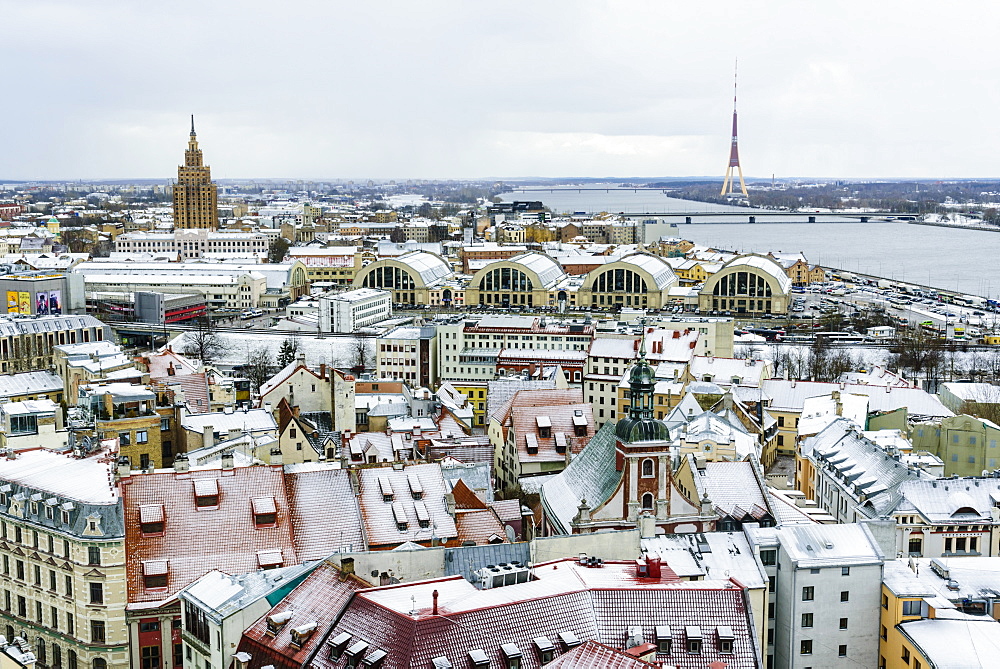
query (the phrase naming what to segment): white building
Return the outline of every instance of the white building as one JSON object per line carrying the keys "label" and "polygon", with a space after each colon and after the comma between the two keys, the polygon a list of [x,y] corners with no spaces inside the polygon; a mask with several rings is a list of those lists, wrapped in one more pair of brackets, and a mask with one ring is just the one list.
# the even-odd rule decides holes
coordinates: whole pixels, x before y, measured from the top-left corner
{"label": "white building", "polygon": [[871,530],[864,524],[832,525],[803,524],[769,528],[748,529],[747,533],[757,548],[769,580],[770,599],[775,605],[768,610],[768,653],[773,655],[773,661],[767,664],[775,669],[805,669],[809,667],[876,667],[879,648],[879,601],[884,555]]}
{"label": "white building", "polygon": [[345,292],[320,296],[320,315],[319,326],[321,332],[334,332],[349,333],[392,317],[392,300],[390,291],[370,288],[361,288]]}
{"label": "white building", "polygon": [[401,380],[414,387],[432,387],[437,384],[438,370],[437,328],[431,326],[402,326],[394,329],[379,337],[375,342],[376,370],[380,378]]}
{"label": "white building", "polygon": [[120,235],[115,239],[115,251],[123,253],[178,253],[183,260],[210,256],[256,258],[267,254],[269,245],[268,235],[261,233],[199,229],[182,229],[171,233],[149,232],[131,232]]}

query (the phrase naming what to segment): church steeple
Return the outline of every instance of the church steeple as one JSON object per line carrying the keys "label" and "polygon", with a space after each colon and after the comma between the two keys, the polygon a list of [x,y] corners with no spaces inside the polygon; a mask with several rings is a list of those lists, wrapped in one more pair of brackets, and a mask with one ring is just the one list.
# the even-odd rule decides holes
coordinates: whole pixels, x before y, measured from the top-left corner
{"label": "church steeple", "polygon": [[629,398],[628,417],[620,421],[616,427],[616,435],[621,442],[628,443],[647,441],[669,441],[669,434],[666,424],[653,417],[653,397],[656,381],[654,371],[646,359],[645,340],[645,326],[640,337],[639,358],[631,370],[629,377]]}
{"label": "church steeple", "polygon": [[190,133],[191,137],[196,136],[194,120],[194,116],[192,113],[191,118],[191,128]]}

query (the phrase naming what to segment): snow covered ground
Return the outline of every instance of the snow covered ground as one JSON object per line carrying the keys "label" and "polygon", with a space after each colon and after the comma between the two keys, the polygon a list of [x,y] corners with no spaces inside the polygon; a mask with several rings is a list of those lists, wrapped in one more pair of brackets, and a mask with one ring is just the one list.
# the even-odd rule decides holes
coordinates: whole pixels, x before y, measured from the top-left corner
{"label": "snow covered ground", "polygon": [[[290,336],[289,333],[247,333],[222,333],[218,335],[223,344],[223,352],[215,359],[215,365],[227,369],[245,362],[250,352],[264,347],[276,357],[283,341]],[[352,365],[354,358],[353,350],[358,340],[353,337],[305,335],[300,334],[295,337],[299,341],[300,351],[305,354],[307,365],[315,367],[321,364],[345,366]],[[183,351],[185,339],[190,333],[183,333],[171,341],[171,345],[175,351]],[[374,353],[374,341],[370,340],[371,352]]]}

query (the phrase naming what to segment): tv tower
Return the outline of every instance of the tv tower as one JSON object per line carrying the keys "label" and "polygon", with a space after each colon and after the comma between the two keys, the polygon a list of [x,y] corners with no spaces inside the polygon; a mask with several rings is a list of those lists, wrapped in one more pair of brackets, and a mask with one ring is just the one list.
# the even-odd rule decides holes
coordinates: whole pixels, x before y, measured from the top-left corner
{"label": "tv tower", "polygon": [[734,109],[733,114],[731,148],[729,163],[720,195],[725,196],[733,196],[738,194],[735,185],[734,167],[738,171],[740,187],[743,197],[749,198],[739,160],[737,133],[737,109],[736,111],[737,89],[738,61],[736,66],[734,66]]}

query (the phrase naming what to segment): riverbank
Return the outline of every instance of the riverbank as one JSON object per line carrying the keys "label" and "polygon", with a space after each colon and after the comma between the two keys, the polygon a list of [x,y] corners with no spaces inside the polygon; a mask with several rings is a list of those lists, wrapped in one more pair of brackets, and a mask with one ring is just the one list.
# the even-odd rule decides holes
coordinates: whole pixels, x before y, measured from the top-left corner
{"label": "riverbank", "polygon": [[978,225],[949,222],[910,221],[908,222],[911,224],[929,226],[951,228],[967,230],[972,230],[996,232],[1000,232],[1000,226],[989,226],[985,224]]}

